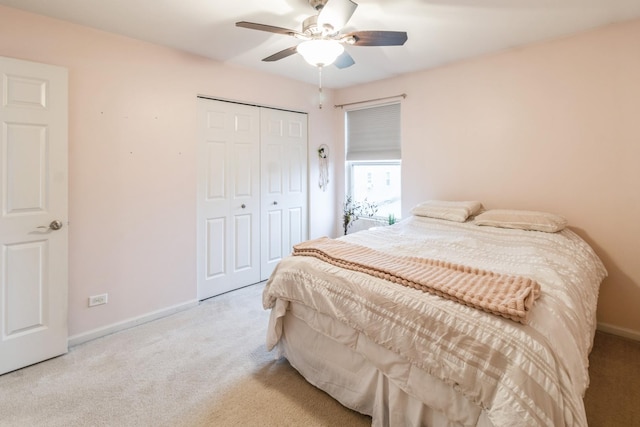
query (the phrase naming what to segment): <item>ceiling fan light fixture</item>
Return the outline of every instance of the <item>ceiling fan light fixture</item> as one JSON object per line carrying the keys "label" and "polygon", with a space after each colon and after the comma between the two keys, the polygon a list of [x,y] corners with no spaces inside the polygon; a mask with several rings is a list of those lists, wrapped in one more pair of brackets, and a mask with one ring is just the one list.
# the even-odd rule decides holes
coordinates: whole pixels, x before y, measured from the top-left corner
{"label": "ceiling fan light fixture", "polygon": [[326,66],[332,64],[344,51],[344,46],[336,40],[310,40],[299,44],[296,49],[310,65],[320,67]]}

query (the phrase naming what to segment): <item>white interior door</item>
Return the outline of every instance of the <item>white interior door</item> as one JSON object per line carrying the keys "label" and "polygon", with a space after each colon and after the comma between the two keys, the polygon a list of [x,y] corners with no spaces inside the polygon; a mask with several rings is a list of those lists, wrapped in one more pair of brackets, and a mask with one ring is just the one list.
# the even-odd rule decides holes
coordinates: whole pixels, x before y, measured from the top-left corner
{"label": "white interior door", "polygon": [[265,108],[261,108],[261,203],[262,207],[261,220],[261,280],[267,280],[278,262],[284,257],[290,254],[294,245],[307,239],[308,231],[307,149],[307,114]]}
{"label": "white interior door", "polygon": [[260,281],[260,220],[260,204],[259,109],[251,106],[199,98],[198,103],[200,138],[198,154],[198,217],[197,242],[198,296],[200,300]]}
{"label": "white interior door", "polygon": [[67,197],[67,71],[63,68],[0,57],[0,112],[1,134],[0,161],[0,250],[0,373],[7,372],[65,353],[67,349],[67,300],[68,278]]}

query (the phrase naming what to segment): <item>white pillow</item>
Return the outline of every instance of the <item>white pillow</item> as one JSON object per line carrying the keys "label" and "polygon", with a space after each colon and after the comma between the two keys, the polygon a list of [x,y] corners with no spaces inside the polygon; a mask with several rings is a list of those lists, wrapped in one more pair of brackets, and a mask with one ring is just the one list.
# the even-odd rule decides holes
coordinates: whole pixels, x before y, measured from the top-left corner
{"label": "white pillow", "polygon": [[492,209],[484,212],[476,217],[474,221],[476,225],[539,231],[548,232],[555,232],[560,231],[567,226],[567,221],[564,217],[550,213],[535,211],[518,210]]}
{"label": "white pillow", "polygon": [[452,201],[430,200],[419,204],[411,210],[411,214],[417,216],[422,216],[460,222],[465,222],[467,218],[476,214],[482,209],[482,204],[477,201]]}

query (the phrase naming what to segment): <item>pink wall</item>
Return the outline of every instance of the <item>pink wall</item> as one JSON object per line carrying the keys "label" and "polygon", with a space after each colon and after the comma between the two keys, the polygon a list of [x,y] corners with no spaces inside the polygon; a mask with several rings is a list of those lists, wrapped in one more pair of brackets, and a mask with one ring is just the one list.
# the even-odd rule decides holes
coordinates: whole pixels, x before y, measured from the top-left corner
{"label": "pink wall", "polygon": [[550,211],[566,215],[572,228],[591,244],[605,263],[610,274],[601,287],[598,314],[598,322],[640,335],[640,166],[640,20],[605,28],[569,38],[535,45],[444,67],[338,91],[336,102],[341,103],[405,93],[409,95],[402,103],[403,147],[403,210],[406,214],[414,204],[429,198],[458,199],[479,199],[488,208],[518,208]]}
{"label": "pink wall", "polygon": [[[321,144],[333,144],[331,109],[317,110],[317,87],[237,68],[178,51],[0,6],[0,55],[66,67],[69,71],[69,183],[70,252],[69,265],[69,323],[72,336],[196,299],[196,107],[196,96],[200,94],[301,111],[309,112],[310,154]],[[335,197],[332,191],[321,193],[316,185],[311,185],[311,237],[330,234],[334,228]],[[109,305],[87,308],[87,296],[109,292]],[[310,155],[311,184],[317,176],[317,156]],[[325,91],[327,105],[332,105],[332,91]]]}

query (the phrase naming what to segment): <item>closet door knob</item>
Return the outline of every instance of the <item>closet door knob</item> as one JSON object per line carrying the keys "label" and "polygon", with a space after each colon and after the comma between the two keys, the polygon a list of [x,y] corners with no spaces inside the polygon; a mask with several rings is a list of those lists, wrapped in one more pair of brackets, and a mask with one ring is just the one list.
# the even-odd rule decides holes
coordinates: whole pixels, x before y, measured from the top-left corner
{"label": "closet door knob", "polygon": [[241,206],[242,209],[245,209],[246,207],[245,203],[244,205],[243,203]]}
{"label": "closet door knob", "polygon": [[273,201],[273,205],[277,205],[279,203],[277,201]]}

